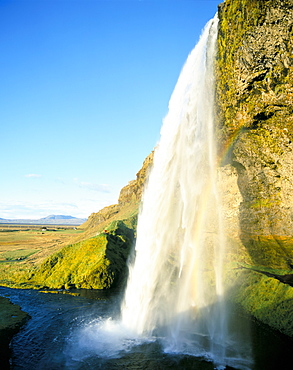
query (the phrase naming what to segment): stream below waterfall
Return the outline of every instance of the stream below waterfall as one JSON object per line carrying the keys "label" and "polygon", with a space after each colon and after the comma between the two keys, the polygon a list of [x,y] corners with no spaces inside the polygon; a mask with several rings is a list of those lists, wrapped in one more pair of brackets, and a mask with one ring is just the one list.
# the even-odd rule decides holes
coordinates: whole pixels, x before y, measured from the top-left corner
{"label": "stream below waterfall", "polygon": [[[80,291],[80,296],[69,295],[64,292],[44,293],[34,290],[23,290],[0,287],[0,295],[10,298],[13,303],[18,305],[32,317],[13,339],[11,343],[12,356],[11,363],[11,369],[37,370],[82,369],[103,369],[107,370],[122,369],[150,369],[193,369],[206,370],[215,369],[214,365],[203,358],[180,354],[164,353],[161,346],[159,338],[152,338],[144,341],[129,340],[122,348],[119,342],[121,338],[120,334],[115,331],[111,332],[111,322],[119,315],[121,296],[120,292],[94,291]],[[248,368],[259,370],[289,369],[292,364],[292,341],[285,337],[251,319],[238,310],[234,312],[233,325],[240,326],[240,330],[250,329],[251,335],[252,356],[255,363]],[[99,328],[106,323],[110,328],[107,335],[102,335]]]}

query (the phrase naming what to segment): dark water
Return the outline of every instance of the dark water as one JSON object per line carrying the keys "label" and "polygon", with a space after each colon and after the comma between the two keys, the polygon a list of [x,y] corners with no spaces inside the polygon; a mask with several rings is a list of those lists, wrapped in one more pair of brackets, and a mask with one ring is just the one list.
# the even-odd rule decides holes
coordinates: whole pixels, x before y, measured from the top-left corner
{"label": "dark water", "polygon": [[[143,341],[127,340],[121,345],[121,332],[114,327],[114,322],[111,318],[117,318],[120,298],[118,293],[96,292],[83,292],[83,296],[74,296],[60,293],[43,293],[32,290],[22,290],[0,287],[0,295],[9,297],[12,302],[19,305],[32,317],[11,342],[12,355],[11,368],[28,370],[45,369],[53,370],[66,369],[80,370],[87,369],[133,369],[188,369],[209,370],[214,369],[216,365],[201,358],[185,355],[166,354],[162,350],[160,343],[156,340]],[[234,316],[235,326],[239,320],[245,326],[250,328],[252,339],[252,351],[254,364],[248,367],[254,370],[276,370],[293,368],[293,346],[292,341],[253,321],[239,313]],[[104,331],[100,328],[106,324],[111,330]]]}

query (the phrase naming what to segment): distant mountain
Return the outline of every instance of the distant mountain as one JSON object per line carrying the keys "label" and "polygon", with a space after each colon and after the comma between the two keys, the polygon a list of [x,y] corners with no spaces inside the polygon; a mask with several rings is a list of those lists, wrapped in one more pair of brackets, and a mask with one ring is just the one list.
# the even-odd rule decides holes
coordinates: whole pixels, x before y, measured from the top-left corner
{"label": "distant mountain", "polygon": [[68,220],[71,220],[76,219],[76,218],[72,216],[60,215],[50,215],[44,218],[39,219],[42,220],[66,220],[64,219]]}
{"label": "distant mountain", "polygon": [[76,226],[80,225],[86,221],[88,219],[84,218],[77,218],[72,216],[62,215],[49,215],[49,216],[35,220],[33,219],[6,219],[0,218],[0,223],[5,224],[28,224],[41,225],[71,225]]}

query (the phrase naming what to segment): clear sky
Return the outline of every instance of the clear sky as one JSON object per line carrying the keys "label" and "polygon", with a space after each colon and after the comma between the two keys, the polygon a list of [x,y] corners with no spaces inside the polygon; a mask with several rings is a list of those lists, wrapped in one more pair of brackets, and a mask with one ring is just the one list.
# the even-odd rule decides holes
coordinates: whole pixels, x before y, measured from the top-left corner
{"label": "clear sky", "polygon": [[0,218],[38,218],[53,214],[61,214],[79,217],[86,217],[106,206],[117,202],[120,189],[134,179],[144,160],[159,140],[162,121],[167,112],[169,99],[186,58],[195,45],[206,22],[214,16],[221,1],[205,0],[201,1],[193,0],[0,0],[0,121],[1,127]]}

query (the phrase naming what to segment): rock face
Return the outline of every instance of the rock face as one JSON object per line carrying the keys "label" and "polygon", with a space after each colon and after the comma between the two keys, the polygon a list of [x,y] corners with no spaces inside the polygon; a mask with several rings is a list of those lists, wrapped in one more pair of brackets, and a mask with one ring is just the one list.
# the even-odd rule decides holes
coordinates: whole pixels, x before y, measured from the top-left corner
{"label": "rock face", "polygon": [[153,162],[153,156],[154,152],[150,152],[152,153],[144,160],[142,167],[136,175],[136,179],[129,182],[126,186],[122,188],[119,195],[118,204],[112,205],[104,208],[98,212],[91,214],[88,219],[81,227],[85,229],[90,233],[96,233],[97,230],[101,229],[113,220],[121,219],[125,219],[130,217],[134,217],[137,215],[141,199],[144,186],[149,172]]}
{"label": "rock face", "polygon": [[141,201],[143,189],[145,184],[148,177],[149,172],[153,162],[154,151],[144,160],[142,168],[139,171],[136,176],[136,180],[131,181],[128,185],[123,188],[120,193],[118,202],[120,206],[124,206],[131,203],[138,203]]}
{"label": "rock face", "polygon": [[[225,1],[220,10],[218,89],[222,141],[225,147],[229,148],[228,159],[237,170],[239,187],[244,200],[241,205],[241,229],[243,233],[260,236],[274,235],[291,236],[293,229],[293,185],[292,181],[293,167],[293,53],[293,14],[292,1],[234,1]],[[292,259],[293,255],[288,256],[288,263]]]}
{"label": "rock face", "polygon": [[1,369],[9,369],[10,367],[9,363],[10,353],[9,344],[14,334],[16,334],[29,318],[29,315],[21,310],[20,307],[11,303],[8,298],[0,297],[0,349]]}
{"label": "rock face", "polygon": [[[293,249],[282,242],[292,237],[293,225],[293,185],[292,181],[293,169],[293,56],[293,8],[292,1],[234,1],[227,0],[220,8],[219,52],[217,77],[218,83],[218,95],[221,138],[224,148],[228,148],[224,160],[230,162],[237,170],[239,188],[243,198],[240,208],[240,218],[242,238],[254,259],[260,258],[254,251],[258,244],[258,237],[275,237],[279,267],[290,268],[293,263]],[[268,260],[268,264],[274,263]]]}
{"label": "rock face", "polygon": [[[237,171],[237,180],[241,201],[234,204],[235,210],[238,206],[239,234],[242,243],[249,255],[252,265],[271,270],[278,269],[289,275],[293,273],[293,179],[293,4],[292,0],[226,0],[219,8],[219,26],[217,68],[216,72],[217,82],[217,94],[219,126],[218,135],[220,143],[219,155],[223,168],[228,164]],[[261,319],[266,315],[262,312]]]}

